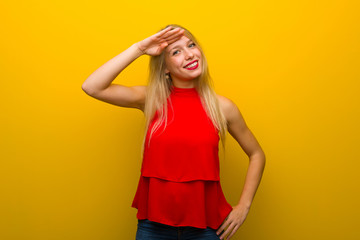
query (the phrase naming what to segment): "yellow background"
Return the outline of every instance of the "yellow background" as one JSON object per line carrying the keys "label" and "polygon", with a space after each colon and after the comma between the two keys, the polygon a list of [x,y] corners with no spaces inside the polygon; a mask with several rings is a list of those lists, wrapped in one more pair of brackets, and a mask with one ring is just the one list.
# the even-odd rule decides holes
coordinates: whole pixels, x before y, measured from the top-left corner
{"label": "yellow background", "polygon": [[[136,230],[136,210],[131,205],[139,179],[141,162],[140,153],[144,122],[142,113],[137,110],[117,107],[89,97],[81,90],[81,85],[92,72],[135,42],[150,36],[169,23],[177,23],[189,29],[200,41],[207,57],[217,93],[234,100],[266,153],[267,161],[262,181],[246,221],[233,238],[250,240],[359,239],[359,147],[360,33],[359,4],[358,0],[250,1],[111,1],[65,1],[1,1],[0,6],[1,33],[0,44],[1,113],[0,190],[0,240],[67,240],[134,239]],[[221,157],[221,183],[227,199],[232,206],[238,202],[248,164],[246,156],[229,134],[225,159]],[[146,84],[149,56],[142,56],[128,67],[114,82],[130,86]]]}

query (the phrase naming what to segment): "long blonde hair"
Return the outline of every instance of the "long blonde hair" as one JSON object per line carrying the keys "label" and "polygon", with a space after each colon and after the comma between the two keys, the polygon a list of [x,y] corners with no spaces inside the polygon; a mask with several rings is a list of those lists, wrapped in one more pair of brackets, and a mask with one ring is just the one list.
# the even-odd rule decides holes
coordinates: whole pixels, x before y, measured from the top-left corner
{"label": "long blonde hair", "polygon": [[[166,66],[165,61],[165,49],[159,56],[151,56],[149,66],[149,76],[146,97],[144,112],[145,116],[145,134],[143,140],[143,150],[145,145],[146,137],[151,122],[157,111],[158,111],[158,117],[153,126],[150,132],[148,144],[150,143],[151,136],[156,132],[163,123],[166,129],[167,119],[167,100],[170,95],[172,84],[171,77],[165,73]],[[202,59],[202,73],[196,82],[195,80],[195,87],[200,97],[203,106],[208,116],[211,120],[215,127],[219,132],[223,147],[225,146],[225,139],[227,128],[226,119],[221,111],[215,91],[213,89],[213,83],[209,73],[208,64],[202,49],[195,37],[186,29],[180,25],[173,24],[166,26],[178,27],[185,30],[184,35],[194,42],[200,50]]]}

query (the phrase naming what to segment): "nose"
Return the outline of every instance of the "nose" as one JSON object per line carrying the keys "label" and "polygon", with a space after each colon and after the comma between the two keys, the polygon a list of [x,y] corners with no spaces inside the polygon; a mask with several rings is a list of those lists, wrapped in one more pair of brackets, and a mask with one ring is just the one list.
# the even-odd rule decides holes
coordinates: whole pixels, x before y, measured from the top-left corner
{"label": "nose", "polygon": [[186,49],[185,51],[185,55],[186,59],[192,59],[194,56],[193,52],[189,49]]}

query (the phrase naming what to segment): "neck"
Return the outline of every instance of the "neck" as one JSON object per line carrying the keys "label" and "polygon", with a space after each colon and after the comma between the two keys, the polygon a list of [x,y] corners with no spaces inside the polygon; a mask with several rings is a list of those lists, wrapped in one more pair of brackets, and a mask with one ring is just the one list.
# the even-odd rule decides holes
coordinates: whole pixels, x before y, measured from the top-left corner
{"label": "neck", "polygon": [[195,88],[195,79],[193,80],[184,81],[180,81],[174,80],[172,81],[173,85],[174,86],[178,88]]}

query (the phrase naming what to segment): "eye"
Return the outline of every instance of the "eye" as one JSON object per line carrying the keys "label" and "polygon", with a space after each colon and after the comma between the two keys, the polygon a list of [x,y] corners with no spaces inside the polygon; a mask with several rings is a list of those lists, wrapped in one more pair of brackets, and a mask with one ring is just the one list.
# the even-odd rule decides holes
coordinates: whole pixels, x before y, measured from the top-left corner
{"label": "eye", "polygon": [[188,46],[191,47],[196,46],[196,44],[194,43],[192,43]]}
{"label": "eye", "polygon": [[179,51],[180,50],[175,50],[177,51],[174,51],[172,55],[176,55]]}

